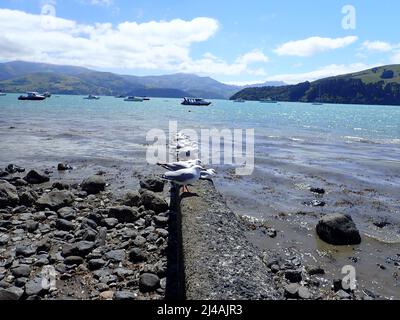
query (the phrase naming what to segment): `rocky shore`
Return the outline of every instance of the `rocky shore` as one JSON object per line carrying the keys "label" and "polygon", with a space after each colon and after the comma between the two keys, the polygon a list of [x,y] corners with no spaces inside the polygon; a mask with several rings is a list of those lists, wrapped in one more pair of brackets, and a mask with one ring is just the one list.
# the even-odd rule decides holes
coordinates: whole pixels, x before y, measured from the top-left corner
{"label": "rocky shore", "polygon": [[[50,171],[42,172],[33,169],[29,171],[14,165],[10,165],[0,172],[0,300],[72,299],[113,300],[152,299],[164,299],[166,295],[168,265],[169,207],[164,192],[164,182],[156,177],[141,180],[139,190],[127,192],[123,197],[115,196],[106,183],[100,172],[93,176],[82,179],[81,183],[71,184],[61,181],[53,181]],[[70,166],[59,163],[58,170],[73,170]]]}

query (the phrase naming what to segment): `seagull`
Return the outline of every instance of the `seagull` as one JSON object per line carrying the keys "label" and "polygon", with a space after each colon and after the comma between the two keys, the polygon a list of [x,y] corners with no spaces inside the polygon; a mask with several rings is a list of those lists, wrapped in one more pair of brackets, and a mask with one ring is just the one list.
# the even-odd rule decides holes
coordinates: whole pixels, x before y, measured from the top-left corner
{"label": "seagull", "polygon": [[176,171],[184,169],[187,169],[196,166],[196,165],[199,166],[203,163],[202,162],[200,159],[197,159],[193,160],[183,161],[168,163],[158,163],[156,164],[170,171]]}
{"label": "seagull", "polygon": [[204,180],[208,179],[213,176],[217,174],[217,172],[213,169],[207,169],[209,170],[205,170],[201,171],[201,175],[200,179]]}
{"label": "seagull", "polygon": [[177,171],[170,171],[164,174],[163,178],[170,181],[175,184],[182,186],[183,186],[183,192],[190,192],[187,186],[188,185],[200,179],[201,175],[201,171],[205,169],[199,165],[194,166],[186,169],[182,169]]}

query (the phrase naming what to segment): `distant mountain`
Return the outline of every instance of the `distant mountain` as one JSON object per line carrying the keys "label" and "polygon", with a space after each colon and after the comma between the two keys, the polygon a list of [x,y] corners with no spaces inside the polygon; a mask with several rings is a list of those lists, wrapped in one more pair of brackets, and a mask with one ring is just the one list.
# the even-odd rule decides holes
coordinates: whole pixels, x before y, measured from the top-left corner
{"label": "distant mountain", "polygon": [[278,87],[257,87],[245,88],[231,97],[231,99],[260,100],[269,98],[281,101],[289,101],[333,103],[356,104],[395,105],[400,105],[400,65],[388,65],[354,73],[327,78],[311,82],[306,82],[295,85],[289,85]]}
{"label": "distant mountain", "polygon": [[278,87],[288,85],[284,82],[280,81],[265,81],[267,82],[257,84],[247,85],[242,86],[242,88],[259,87]]}
{"label": "distant mountain", "polygon": [[185,96],[202,97],[208,99],[227,99],[234,94],[244,87],[224,84],[209,77],[202,77],[190,74],[177,74],[157,76],[146,76],[142,77],[127,75],[121,75],[105,72],[100,72],[81,67],[65,66],[17,61],[0,64],[0,90],[7,92],[48,91],[53,93],[66,94],[129,95],[141,95],[159,97],[181,97]]}

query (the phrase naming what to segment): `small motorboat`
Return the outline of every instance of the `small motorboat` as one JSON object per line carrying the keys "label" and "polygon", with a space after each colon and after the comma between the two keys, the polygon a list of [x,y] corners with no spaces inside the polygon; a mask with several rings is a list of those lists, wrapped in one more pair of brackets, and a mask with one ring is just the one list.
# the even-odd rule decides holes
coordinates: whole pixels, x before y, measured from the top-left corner
{"label": "small motorboat", "polygon": [[275,100],[270,99],[272,98],[269,98],[265,99],[261,99],[260,102],[263,103],[268,103],[275,104],[278,102]]}
{"label": "small motorboat", "polygon": [[143,98],[141,98],[133,96],[128,96],[128,97],[124,99],[124,101],[133,102],[143,102]]}
{"label": "small motorboat", "polygon": [[142,97],[143,101],[150,101],[150,98],[146,97]]}
{"label": "small motorboat", "polygon": [[125,95],[118,95],[114,97],[120,99],[122,98],[125,98],[127,96]]}
{"label": "small motorboat", "polygon": [[244,103],[247,101],[241,98],[240,98],[233,101],[236,103]]}
{"label": "small motorboat", "polygon": [[34,92],[29,92],[25,95],[22,95],[18,97],[18,100],[22,100],[39,101],[44,100],[47,98],[43,95],[38,94],[40,93]]}
{"label": "small motorboat", "polygon": [[6,93],[4,93],[0,92],[0,96],[6,96]]}
{"label": "small motorboat", "polygon": [[183,102],[181,103],[182,105],[199,106],[207,106],[211,105],[211,102],[205,101],[204,99],[198,98],[184,98]]}
{"label": "small motorboat", "polygon": [[93,95],[89,95],[83,99],[90,100],[99,100],[100,98],[100,97]]}

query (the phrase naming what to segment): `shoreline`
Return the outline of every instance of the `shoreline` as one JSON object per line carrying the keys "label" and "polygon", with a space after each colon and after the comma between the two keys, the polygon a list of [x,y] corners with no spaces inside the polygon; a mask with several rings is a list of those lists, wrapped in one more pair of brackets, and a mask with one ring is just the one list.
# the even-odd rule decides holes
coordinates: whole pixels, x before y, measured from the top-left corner
{"label": "shoreline", "polygon": [[[220,284],[220,280],[208,283],[208,289],[200,293],[185,291],[182,287],[186,280],[205,270],[212,270],[215,275],[225,271],[211,264],[223,265],[235,256],[235,243],[253,253],[248,261],[258,261],[247,263],[245,259],[236,265],[245,264],[242,269],[257,265],[257,276],[263,284],[265,295],[257,296],[248,272],[236,279],[225,274],[230,283],[248,283],[243,297],[254,299],[283,299],[287,298],[318,299],[398,299],[395,274],[400,262],[400,256],[391,256],[385,250],[391,245],[375,242],[364,235],[361,246],[336,247],[324,244],[315,233],[315,223],[324,215],[306,213],[272,215],[268,218],[258,220],[231,210],[231,206],[224,195],[214,187],[205,183],[196,184],[194,189],[199,197],[182,199],[181,219],[173,203],[176,196],[168,194],[169,185],[164,186],[162,193],[154,194],[155,203],[162,204],[162,211],[154,213],[140,203],[142,196],[137,193],[141,183],[149,177],[153,184],[160,184],[159,179],[149,175],[143,176],[134,170],[122,167],[105,168],[98,173],[93,167],[60,172],[55,168],[49,170],[50,182],[30,186],[15,177],[25,177],[30,168],[23,172],[3,177],[16,187],[18,196],[33,190],[38,194],[32,205],[23,207],[20,202],[0,211],[1,218],[0,285],[2,291],[12,289],[15,298],[38,298],[43,294],[48,299],[68,298],[77,299],[159,299],[180,300],[189,292],[188,298],[219,299],[222,295],[228,299],[242,297]],[[60,290],[28,296],[21,289],[40,275],[40,270],[49,262],[54,265],[62,277]],[[61,210],[37,208],[37,199],[60,188],[62,193],[72,192],[74,199],[66,208]],[[341,277],[341,268],[345,265],[353,265],[357,269],[359,286],[355,293],[331,289]],[[89,237],[92,243],[97,241],[99,233],[103,234],[106,222],[106,245],[104,249],[93,248],[90,254],[78,252],[77,256],[72,255],[62,256],[66,245],[85,245],[83,237]],[[90,171],[106,184],[105,190],[95,195],[87,195],[82,189],[82,182],[87,178]],[[141,292],[139,286],[140,276],[144,273],[153,273],[158,277],[157,288],[150,293]],[[120,212],[109,210],[119,206],[123,213],[136,215],[131,222],[103,221]],[[184,277],[181,270],[182,261],[178,253],[180,246],[186,255],[193,253],[197,259],[188,267],[185,260],[182,268],[188,268]],[[149,260],[145,262],[131,262],[130,257],[132,249],[142,249]],[[33,249],[46,236],[50,238],[51,248],[47,254]],[[102,269],[89,270],[90,260],[103,260],[106,267],[103,275]],[[15,249],[22,246],[22,255],[15,260]],[[206,244],[215,239],[213,250],[205,250]],[[223,221],[220,227],[215,218],[215,211]],[[68,219],[61,227],[56,223],[63,217]],[[197,226],[198,219],[189,217],[196,215],[196,209],[202,222]],[[199,240],[196,246],[188,245],[192,238]],[[222,240],[223,235],[232,238],[226,243]],[[13,275],[13,269],[21,270],[22,274]],[[202,283],[200,277],[194,279],[191,283]],[[166,206],[172,198],[172,207],[168,210]],[[286,281],[293,275],[296,282]],[[125,198],[129,190],[133,190],[129,198]],[[124,184],[135,176],[128,186]],[[199,229],[202,237],[195,236]],[[73,295],[83,290],[87,293]],[[289,291],[297,289],[292,296]],[[182,240],[180,225],[182,220]],[[66,227],[68,231],[58,230]]]}

